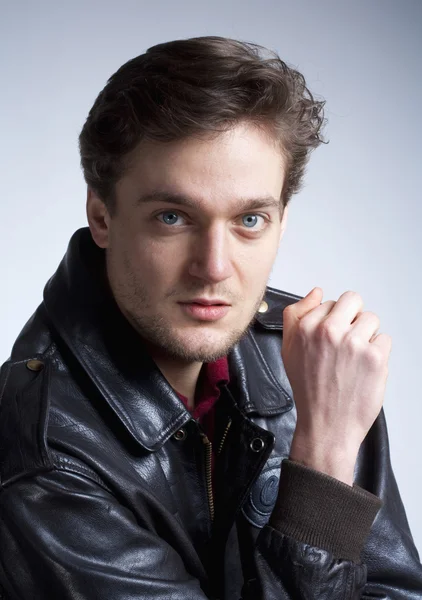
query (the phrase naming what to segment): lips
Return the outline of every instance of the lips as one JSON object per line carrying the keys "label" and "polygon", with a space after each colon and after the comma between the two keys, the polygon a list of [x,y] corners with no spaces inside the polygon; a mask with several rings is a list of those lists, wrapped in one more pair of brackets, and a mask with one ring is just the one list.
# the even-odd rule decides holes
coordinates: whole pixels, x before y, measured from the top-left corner
{"label": "lips", "polygon": [[180,305],[185,314],[197,321],[216,321],[224,317],[230,311],[230,305],[224,304],[216,304],[217,300],[207,300],[207,305],[202,298],[200,301],[199,300],[182,303]]}
{"label": "lips", "polygon": [[218,299],[210,299],[197,298],[190,300],[182,303],[185,304],[197,304],[207,306],[213,306],[217,305],[229,306],[229,303],[225,302],[224,300]]}

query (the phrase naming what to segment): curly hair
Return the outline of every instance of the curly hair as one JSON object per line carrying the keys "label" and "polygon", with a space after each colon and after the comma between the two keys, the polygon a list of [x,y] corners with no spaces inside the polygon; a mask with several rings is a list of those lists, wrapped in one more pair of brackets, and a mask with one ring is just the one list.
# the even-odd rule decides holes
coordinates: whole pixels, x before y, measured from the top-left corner
{"label": "curly hair", "polygon": [[316,101],[308,88],[303,75],[283,62],[276,53],[256,44],[215,36],[205,36],[167,42],[152,46],[145,53],[126,62],[111,76],[93,104],[79,137],[81,164],[86,182],[104,202],[111,214],[115,207],[115,185],[124,174],[132,151],[144,140],[167,142],[204,134],[218,134],[229,129],[241,121],[247,121],[266,130],[279,146],[285,161],[286,174],[280,200],[284,207],[301,186],[310,152],[323,142],[321,131],[325,121],[323,110],[326,101]]}

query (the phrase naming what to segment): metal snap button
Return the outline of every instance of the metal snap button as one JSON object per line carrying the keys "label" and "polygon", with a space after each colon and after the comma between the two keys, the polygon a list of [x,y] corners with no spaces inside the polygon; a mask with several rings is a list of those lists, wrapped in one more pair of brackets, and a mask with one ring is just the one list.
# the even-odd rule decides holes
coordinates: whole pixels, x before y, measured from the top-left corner
{"label": "metal snap button", "polygon": [[177,430],[174,435],[173,437],[178,441],[182,441],[186,438],[187,434],[185,429],[181,428],[182,429]]}
{"label": "metal snap button", "polygon": [[263,313],[267,312],[268,308],[268,303],[266,301],[262,301],[258,310],[259,313]]}
{"label": "metal snap button", "polygon": [[265,444],[265,443],[261,438],[257,437],[252,440],[250,444],[250,448],[255,452],[259,452],[264,448]]}
{"label": "metal snap button", "polygon": [[42,370],[44,368],[44,364],[42,361],[34,359],[35,360],[29,360],[26,364],[26,365],[29,370],[37,372]]}

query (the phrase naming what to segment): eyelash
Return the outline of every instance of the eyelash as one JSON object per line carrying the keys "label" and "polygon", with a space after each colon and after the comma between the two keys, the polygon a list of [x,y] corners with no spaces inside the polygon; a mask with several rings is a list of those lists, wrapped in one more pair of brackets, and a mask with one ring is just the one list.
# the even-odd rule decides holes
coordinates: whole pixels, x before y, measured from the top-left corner
{"label": "eyelash", "polygon": [[[184,217],[183,213],[180,212],[176,210],[166,210],[159,213],[158,213],[153,217],[160,221],[160,223],[164,225],[169,225],[158,219],[159,216],[168,213]],[[270,221],[269,220],[267,216],[260,213],[244,213],[240,218],[244,217],[245,216],[258,216],[263,218],[266,223],[266,224]],[[245,230],[248,231],[255,232],[253,231],[259,232],[260,230],[245,227]],[[168,226],[171,227],[171,225]]]}

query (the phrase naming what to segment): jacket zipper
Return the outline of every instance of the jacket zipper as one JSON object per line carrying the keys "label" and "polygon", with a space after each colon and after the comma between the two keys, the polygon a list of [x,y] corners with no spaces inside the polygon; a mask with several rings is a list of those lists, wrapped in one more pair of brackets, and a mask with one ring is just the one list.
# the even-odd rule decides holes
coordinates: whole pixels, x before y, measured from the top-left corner
{"label": "jacket zipper", "polygon": [[[205,433],[201,433],[202,439],[205,446],[206,453],[205,462],[206,478],[207,494],[210,514],[212,523],[214,520],[214,513],[215,513],[213,492],[212,487],[212,444],[208,438]],[[229,430],[232,423],[232,419],[230,417],[227,424],[218,448],[217,454],[221,453],[223,446]]]}
{"label": "jacket zipper", "polygon": [[217,454],[219,455],[221,452],[227,435],[232,423],[232,419],[230,417],[229,420],[227,424],[224,432],[220,442]]}
{"label": "jacket zipper", "polygon": [[206,435],[207,434],[201,433],[202,439],[205,446],[206,452],[205,469],[206,467],[206,481],[208,501],[210,514],[212,523],[214,520],[214,502],[212,486],[212,444]]}

